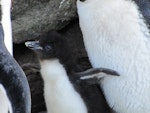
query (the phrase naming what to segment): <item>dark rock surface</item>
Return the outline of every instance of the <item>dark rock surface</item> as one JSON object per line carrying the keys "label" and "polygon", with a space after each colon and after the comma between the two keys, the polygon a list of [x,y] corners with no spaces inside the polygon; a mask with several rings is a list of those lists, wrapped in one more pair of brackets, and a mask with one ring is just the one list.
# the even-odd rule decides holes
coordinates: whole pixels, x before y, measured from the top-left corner
{"label": "dark rock surface", "polygon": [[14,43],[21,43],[27,40],[35,39],[35,38],[44,33],[48,31],[53,29],[55,30],[59,30],[63,28],[70,23],[70,21],[76,18],[77,17],[76,10],[75,0],[14,0],[14,7],[12,13],[12,19],[13,35]]}

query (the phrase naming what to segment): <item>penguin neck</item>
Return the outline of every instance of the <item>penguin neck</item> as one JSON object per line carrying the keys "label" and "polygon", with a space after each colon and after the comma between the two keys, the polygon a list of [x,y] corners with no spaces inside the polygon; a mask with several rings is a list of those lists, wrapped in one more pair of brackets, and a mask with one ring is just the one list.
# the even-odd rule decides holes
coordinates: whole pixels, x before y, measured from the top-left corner
{"label": "penguin neck", "polygon": [[[41,67],[41,74],[43,78],[44,82],[44,92],[46,104],[48,111],[48,112],[52,112],[63,113],[87,113],[86,105],[84,104],[83,100],[79,94],[77,93],[69,79],[66,71],[64,67],[59,61],[58,59],[54,59],[50,60],[44,60],[40,61]],[[72,102],[70,100],[71,98]]]}
{"label": "penguin neck", "polygon": [[81,70],[77,63],[76,62],[75,58],[76,59],[75,57],[73,58],[70,56],[71,57],[65,60],[59,60],[62,65],[63,65],[67,72],[67,74],[71,74],[76,72],[80,72]]}
{"label": "penguin neck", "polygon": [[13,54],[13,46],[12,35],[11,20],[11,13],[10,15],[11,11],[11,0],[6,0],[8,1],[4,0],[1,0],[1,6],[2,14],[2,18],[1,22],[3,27],[4,33],[4,40],[6,47],[10,53],[12,56]]}
{"label": "penguin neck", "polygon": [[[46,60],[40,60],[41,68],[41,73],[44,80],[45,81],[51,81],[57,84],[57,81],[60,85],[62,83],[63,85],[63,82],[69,81],[71,85],[70,78],[71,80],[70,75],[72,73],[67,71],[68,64],[67,67],[64,63],[63,65],[59,59],[48,59]],[[73,68],[71,67],[69,68],[71,68],[70,71],[75,71],[71,69]]]}
{"label": "penguin neck", "polygon": [[67,79],[67,75],[66,71],[64,67],[60,62],[58,59],[52,59],[50,60],[44,60],[40,61],[41,67],[41,73],[43,76],[44,74],[43,79],[45,79],[46,82],[48,80],[52,81],[50,80],[54,81],[53,80],[59,81],[58,80],[62,81],[63,79]]}

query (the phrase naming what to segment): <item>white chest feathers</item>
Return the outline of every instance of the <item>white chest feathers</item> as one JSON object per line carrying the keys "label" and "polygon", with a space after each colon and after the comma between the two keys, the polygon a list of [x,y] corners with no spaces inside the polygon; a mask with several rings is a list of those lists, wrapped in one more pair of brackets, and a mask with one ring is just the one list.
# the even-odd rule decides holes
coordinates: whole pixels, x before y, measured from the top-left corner
{"label": "white chest feathers", "polygon": [[135,3],[131,0],[86,0],[85,2],[81,2],[78,0],[77,5],[80,23],[80,25],[83,35],[85,47],[93,67],[100,67],[113,69],[120,73],[120,77],[107,77],[100,81],[100,84],[104,92],[106,98],[110,106],[118,113],[150,113],[150,35],[147,27],[143,20],[143,19]]}
{"label": "white chest feathers", "polygon": [[8,98],[5,90],[3,86],[0,84],[0,113],[12,113],[11,103],[10,102]]}
{"label": "white chest feathers", "polygon": [[41,63],[41,74],[43,78],[44,82],[44,92],[45,100],[48,112],[49,113],[87,113],[87,110],[85,105],[82,99],[78,93],[75,90],[73,86],[69,80],[65,69],[64,68],[62,64],[60,64],[59,60],[45,60],[39,63]]}

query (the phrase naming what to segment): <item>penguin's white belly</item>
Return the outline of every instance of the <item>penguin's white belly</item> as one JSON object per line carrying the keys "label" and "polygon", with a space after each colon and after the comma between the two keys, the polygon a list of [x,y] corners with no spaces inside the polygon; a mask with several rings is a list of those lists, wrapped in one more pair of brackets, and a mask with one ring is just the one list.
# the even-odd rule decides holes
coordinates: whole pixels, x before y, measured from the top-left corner
{"label": "penguin's white belly", "polygon": [[[94,68],[98,68],[100,67],[113,69],[121,75],[118,77],[111,76],[103,78],[100,82],[100,85],[102,88],[107,101],[108,101],[109,106],[113,108],[117,113],[150,113],[150,38],[149,40],[150,35],[147,28],[145,24],[139,15],[138,10],[134,2],[122,0],[111,1],[109,5],[108,0],[98,2],[94,5],[89,3],[88,5],[80,3],[77,4],[81,30],[82,30],[85,47],[89,58],[91,63]],[[104,2],[103,4],[100,2]]]}
{"label": "penguin's white belly", "polygon": [[69,80],[65,70],[63,66],[59,62],[58,60],[50,61],[46,60],[48,61],[42,61],[41,64],[41,73],[44,80],[44,94],[47,108],[48,112],[49,113],[87,113],[87,109],[85,104],[84,103],[83,99],[81,97],[75,90],[73,86]]}
{"label": "penguin's white belly", "polygon": [[[100,67],[109,68],[117,71],[121,75],[118,77],[110,76],[105,78],[100,81],[100,84],[103,90],[107,100],[109,104],[113,109],[119,113],[149,113],[150,111],[150,53],[147,51],[150,51],[146,46],[144,40],[134,41],[122,43],[121,42],[113,41],[113,45],[108,41],[107,43],[106,39],[103,43],[103,39],[99,39],[99,41],[92,41],[86,42],[89,40],[85,40],[85,42],[86,49],[88,53],[89,58],[94,68]],[[86,43],[91,43],[89,48],[88,44]]]}

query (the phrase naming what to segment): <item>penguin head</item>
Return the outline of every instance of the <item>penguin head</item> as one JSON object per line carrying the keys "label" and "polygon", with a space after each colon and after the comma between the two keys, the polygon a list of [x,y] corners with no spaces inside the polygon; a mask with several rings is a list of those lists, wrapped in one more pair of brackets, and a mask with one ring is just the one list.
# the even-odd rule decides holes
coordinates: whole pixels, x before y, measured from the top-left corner
{"label": "penguin head", "polygon": [[43,36],[37,41],[29,41],[24,44],[28,47],[28,48],[32,50],[36,53],[37,53],[38,56],[41,60],[54,59],[64,60],[67,59],[69,54],[68,55],[69,49],[68,44],[66,42],[65,37],[63,37],[58,33],[55,31],[50,31],[47,35]]}
{"label": "penguin head", "polygon": [[76,56],[71,49],[69,44],[66,39],[66,37],[64,37],[57,32],[55,31],[52,31],[48,32],[48,34],[41,37],[40,38],[38,41],[29,41],[24,44],[30,49],[34,51],[37,55],[40,61],[47,60],[53,60],[58,59],[63,66],[65,67],[68,72],[80,71],[79,70],[81,69],[77,66],[76,61]]}

